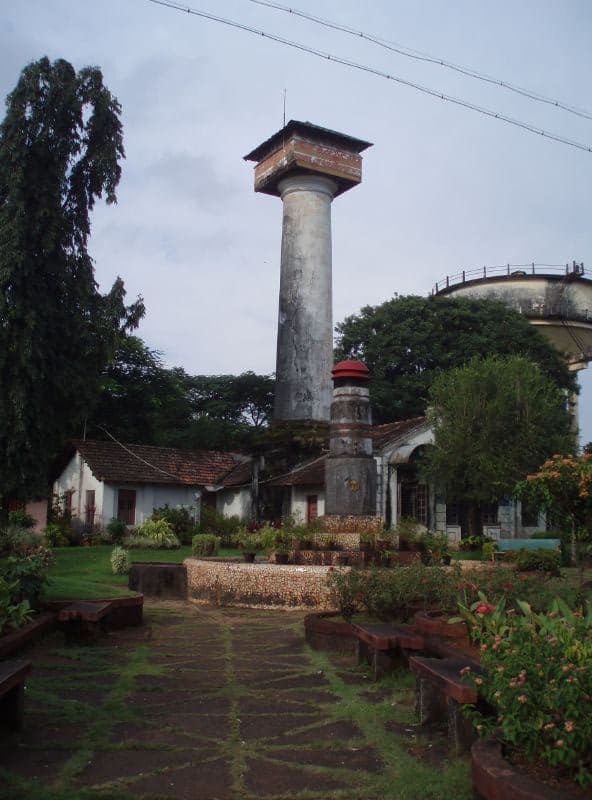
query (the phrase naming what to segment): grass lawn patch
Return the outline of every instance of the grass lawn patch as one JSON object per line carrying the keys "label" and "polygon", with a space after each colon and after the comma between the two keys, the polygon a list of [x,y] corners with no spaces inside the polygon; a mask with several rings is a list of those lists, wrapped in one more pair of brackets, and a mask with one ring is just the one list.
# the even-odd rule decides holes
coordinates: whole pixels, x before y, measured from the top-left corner
{"label": "grass lawn patch", "polygon": [[[70,547],[53,549],[55,564],[49,568],[49,581],[45,594],[45,599],[53,601],[62,600],[107,599],[128,594],[128,579],[126,575],[114,575],[111,568],[110,557],[113,545],[101,545],[92,547]],[[191,546],[183,546],[175,550],[133,549],[129,551],[132,563],[141,561],[175,563],[181,563],[191,555]],[[220,550],[220,557],[237,557],[241,552],[237,550]]]}

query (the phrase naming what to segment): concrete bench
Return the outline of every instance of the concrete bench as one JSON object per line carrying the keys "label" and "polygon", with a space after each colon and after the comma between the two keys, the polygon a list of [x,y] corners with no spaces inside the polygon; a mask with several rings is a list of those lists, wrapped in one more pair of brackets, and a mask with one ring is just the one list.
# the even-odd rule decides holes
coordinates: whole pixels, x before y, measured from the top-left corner
{"label": "concrete bench", "polygon": [[386,624],[352,625],[352,629],[358,639],[358,655],[359,663],[369,663],[372,667],[375,681],[385,674],[393,670],[398,657],[403,653],[410,650],[419,651],[425,649],[424,637],[417,633],[412,626],[402,625],[395,626]]}
{"label": "concrete bench", "polygon": [[22,660],[9,660],[0,662],[0,721],[11,730],[22,730],[24,711],[24,692],[25,680],[31,669],[31,662]]}
{"label": "concrete bench", "polygon": [[504,554],[515,552],[522,550],[532,551],[537,550],[555,550],[560,551],[561,544],[560,539],[552,538],[547,539],[501,539],[495,542],[496,549],[493,556],[498,560],[503,558]]}
{"label": "concrete bench", "polygon": [[59,611],[58,621],[65,634],[66,641],[74,643],[83,643],[95,641],[98,636],[99,632],[106,632],[107,618],[111,610],[111,602],[90,602],[82,601],[70,605]]}
{"label": "concrete bench", "polygon": [[443,719],[447,719],[449,744],[456,754],[468,750],[475,737],[470,722],[462,715],[461,706],[465,704],[476,704],[478,700],[478,693],[474,686],[464,682],[460,671],[469,666],[473,672],[483,674],[481,667],[472,659],[451,657],[442,659],[413,656],[409,660],[410,669],[416,673],[416,710],[421,725],[439,722]]}

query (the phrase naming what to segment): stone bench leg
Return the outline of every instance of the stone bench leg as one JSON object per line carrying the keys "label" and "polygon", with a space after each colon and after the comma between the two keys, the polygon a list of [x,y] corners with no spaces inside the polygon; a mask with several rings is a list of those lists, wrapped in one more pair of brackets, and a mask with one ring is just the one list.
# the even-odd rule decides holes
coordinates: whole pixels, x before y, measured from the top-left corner
{"label": "stone bench leg", "polygon": [[19,684],[7,692],[0,700],[0,717],[8,729],[14,731],[22,731],[24,714],[24,681]]}
{"label": "stone bench leg", "polygon": [[395,650],[384,651],[376,649],[359,639],[358,646],[358,664],[368,664],[372,669],[374,680],[378,680],[395,669],[399,653]]}
{"label": "stone bench leg", "polygon": [[476,737],[471,721],[463,715],[460,704],[455,700],[451,698],[447,698],[448,734],[448,739],[451,750],[456,755],[470,751],[471,746]]}
{"label": "stone bench leg", "polygon": [[415,708],[419,721],[420,725],[426,725],[444,720],[447,716],[447,706],[446,699],[442,692],[433,682],[426,678],[418,675],[416,679],[416,704]]}

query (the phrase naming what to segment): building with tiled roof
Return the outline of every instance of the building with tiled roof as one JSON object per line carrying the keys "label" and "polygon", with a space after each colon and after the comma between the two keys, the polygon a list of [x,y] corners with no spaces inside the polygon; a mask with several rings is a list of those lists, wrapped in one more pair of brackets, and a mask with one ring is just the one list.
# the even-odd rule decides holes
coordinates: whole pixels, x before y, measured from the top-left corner
{"label": "building with tiled roof", "polygon": [[113,518],[121,519],[130,525],[140,524],[152,514],[155,508],[183,506],[198,509],[200,505],[209,505],[228,515],[250,516],[250,493],[233,488],[250,482],[251,458],[239,453],[213,451],[192,451],[143,445],[125,444],[114,441],[77,440],[72,442],[63,455],[54,484],[54,493],[60,497],[65,509],[72,513],[73,518],[86,527],[103,527]]}

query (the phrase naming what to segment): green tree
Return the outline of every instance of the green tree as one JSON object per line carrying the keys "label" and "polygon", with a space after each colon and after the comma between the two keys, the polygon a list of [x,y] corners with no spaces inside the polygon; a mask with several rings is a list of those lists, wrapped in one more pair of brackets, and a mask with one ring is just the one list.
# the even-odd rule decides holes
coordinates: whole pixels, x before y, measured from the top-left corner
{"label": "green tree", "polygon": [[570,535],[572,561],[576,561],[576,539],[589,539],[592,535],[592,454],[587,452],[578,457],[561,455],[559,450],[543,463],[536,473],[529,474],[526,479],[518,482],[515,488],[515,495],[519,498],[527,501],[546,512],[548,521],[557,526],[565,533]]}
{"label": "green tree", "polygon": [[428,297],[407,296],[392,299],[378,306],[368,306],[336,326],[337,340],[336,359],[353,358],[361,359],[370,369],[370,388],[374,421],[380,423],[425,414],[430,386],[438,373],[467,363],[471,358],[489,355],[522,355],[538,365],[562,388],[574,389],[576,384],[559,354],[527,320],[501,303],[466,298]]}
{"label": "green tree", "polygon": [[149,349],[138,336],[124,336],[118,342],[114,355],[102,375],[102,384],[97,403],[88,420],[87,428],[89,437],[104,438],[110,435],[123,442],[164,446],[178,446],[186,435],[191,424],[191,408],[187,394],[188,377],[181,368],[168,369],[163,366],[160,352]]}
{"label": "green tree", "polygon": [[500,357],[493,356],[438,374],[431,388],[428,418],[434,430],[434,445],[425,452],[423,468],[429,478],[445,489],[447,499],[459,502],[464,511],[463,532],[480,532],[482,506],[510,496],[517,481],[540,464],[550,453],[563,451],[571,446],[570,422],[564,394],[538,366],[519,356]]}
{"label": "green tree", "polygon": [[99,376],[120,336],[137,325],[144,311],[142,301],[125,308],[123,282],[118,279],[108,296],[98,293],[91,259],[87,251],[91,209],[104,193],[107,204],[116,202],[115,190],[122,172],[118,161],[124,156],[119,104],[103,84],[101,70],[92,66],[76,72],[67,61],[42,59],[27,66],[6,102],[7,112],[0,126],[0,497],[30,495],[45,489],[48,463],[67,435],[80,426],[96,396]]}

